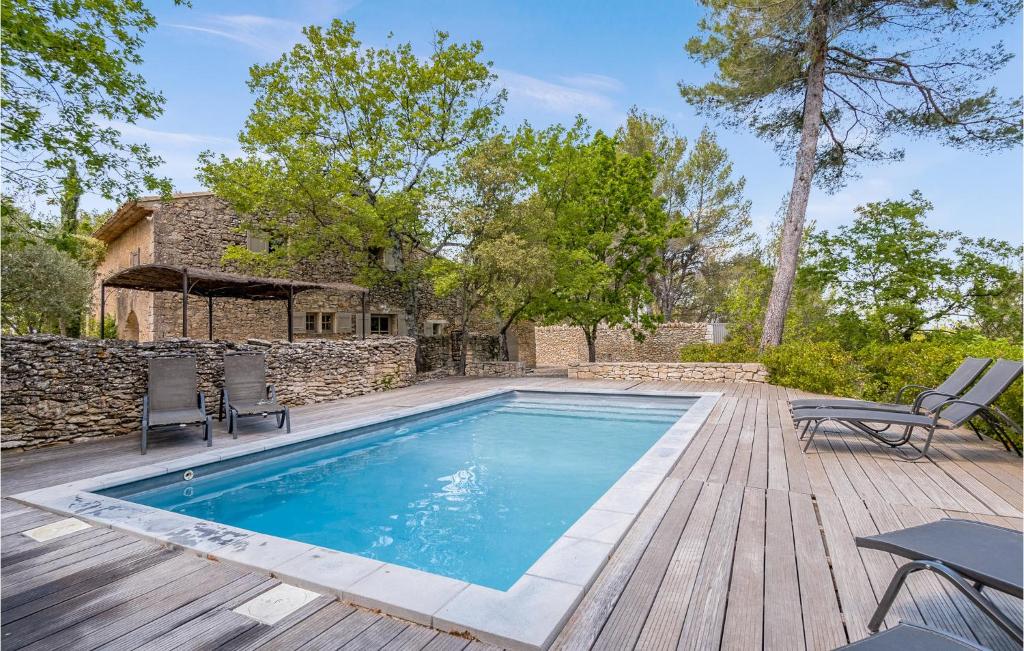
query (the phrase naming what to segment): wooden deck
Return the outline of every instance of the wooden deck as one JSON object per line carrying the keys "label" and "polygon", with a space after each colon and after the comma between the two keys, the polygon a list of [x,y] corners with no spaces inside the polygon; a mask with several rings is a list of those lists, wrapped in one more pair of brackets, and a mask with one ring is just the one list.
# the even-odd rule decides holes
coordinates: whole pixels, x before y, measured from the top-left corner
{"label": "wooden deck", "polygon": [[[982,442],[963,432],[939,435],[930,460],[906,464],[860,438],[836,433],[820,434],[807,455],[800,450],[785,401],[797,393],[773,386],[613,382],[536,378],[522,381],[533,386],[659,388],[722,391],[725,395],[678,464],[635,523],[554,644],[558,649],[703,648],[829,649],[866,636],[866,622],[898,564],[889,554],[855,548],[854,537],[950,516],[981,520],[1021,528],[1022,468],[1020,460],[989,440]],[[40,544],[19,533],[59,518],[4,499],[2,503],[2,643],[4,649],[337,649],[483,649],[487,646],[320,597],[272,627],[236,614],[231,609],[279,583],[274,579],[243,571],[104,529],[93,528]],[[136,440],[106,440],[3,456],[3,496],[202,451],[198,436],[156,439],[146,457],[139,455]],[[889,619],[927,623],[998,649],[1020,648],[932,576],[914,575]],[[453,379],[293,411],[294,430],[448,398],[509,381]],[[214,444],[221,448],[277,434],[265,424],[248,422],[237,443],[219,431]],[[1006,597],[1000,602],[1019,619],[1022,603]]]}

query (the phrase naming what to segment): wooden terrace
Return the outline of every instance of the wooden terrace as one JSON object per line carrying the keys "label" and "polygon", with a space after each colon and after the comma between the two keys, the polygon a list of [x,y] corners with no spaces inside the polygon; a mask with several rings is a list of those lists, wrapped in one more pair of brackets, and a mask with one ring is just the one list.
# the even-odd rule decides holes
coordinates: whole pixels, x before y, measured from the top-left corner
{"label": "wooden terrace", "polygon": [[[553,644],[557,649],[830,649],[867,636],[867,622],[899,562],[888,554],[856,548],[853,538],[951,516],[1022,528],[1022,461],[991,440],[979,441],[969,432],[940,432],[929,460],[907,463],[861,438],[835,432],[820,433],[808,453],[801,452],[786,401],[803,393],[769,385],[648,383],[531,378],[513,380],[454,378],[292,411],[294,432],[425,404],[500,385],[721,391],[724,395],[670,475],[639,516]],[[156,437],[144,458],[134,436],[2,455],[2,644],[4,649],[366,649],[480,650],[493,647],[322,597],[269,626],[232,610],[280,581],[97,526],[41,543],[20,533],[62,518],[6,499],[8,495],[205,451],[195,438]],[[886,622],[919,621],[999,650],[1019,648],[971,606],[932,576],[913,575]],[[225,447],[279,435],[268,419],[265,424],[245,423],[236,442],[218,425],[214,446]],[[999,603],[1020,620],[1022,602],[1007,597]]]}

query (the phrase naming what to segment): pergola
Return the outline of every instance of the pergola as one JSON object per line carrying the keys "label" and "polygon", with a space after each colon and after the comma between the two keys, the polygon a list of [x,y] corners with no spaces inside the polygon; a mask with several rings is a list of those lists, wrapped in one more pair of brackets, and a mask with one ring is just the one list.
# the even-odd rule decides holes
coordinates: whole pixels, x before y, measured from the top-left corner
{"label": "pergola", "polygon": [[[108,287],[156,292],[163,291],[180,292],[182,297],[182,337],[188,337],[188,296],[193,295],[206,297],[208,308],[208,337],[213,340],[213,298],[234,298],[260,301],[287,300],[288,340],[293,341],[293,303],[295,294],[312,290],[325,290],[356,293],[360,293],[363,323],[365,324],[368,289],[350,283],[318,283],[276,278],[251,277],[212,270],[156,264],[144,264],[130,267],[110,275],[101,282],[100,293],[100,337],[105,338],[104,326],[106,291]],[[360,328],[364,339],[366,327]]]}

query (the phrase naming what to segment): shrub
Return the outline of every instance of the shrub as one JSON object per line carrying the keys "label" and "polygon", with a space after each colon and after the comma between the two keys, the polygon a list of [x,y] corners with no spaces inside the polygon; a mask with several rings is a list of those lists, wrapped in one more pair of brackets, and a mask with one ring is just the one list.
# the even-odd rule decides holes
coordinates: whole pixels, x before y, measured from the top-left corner
{"label": "shrub", "polygon": [[[987,338],[975,332],[961,332],[953,334],[937,334],[907,342],[871,342],[852,352],[836,341],[791,341],[772,349],[760,356],[753,347],[741,340],[730,340],[722,344],[700,344],[683,347],[680,352],[680,361],[731,362],[761,361],[768,370],[770,383],[822,394],[892,402],[901,386],[911,384],[937,386],[967,357],[982,357],[1012,359],[1022,359],[1021,346],[1007,340]],[[1022,401],[1022,381],[1018,380],[997,401],[996,406],[1019,424],[1024,420],[1024,405]],[[975,423],[984,432],[983,423]]]}
{"label": "shrub", "polygon": [[837,342],[791,342],[770,349],[761,358],[769,373],[768,379],[771,383],[818,393],[840,396],[858,396],[865,380],[851,353],[845,350]]}
{"label": "shrub", "polygon": [[680,362],[758,362],[758,350],[740,339],[730,339],[720,344],[703,343],[684,346],[680,350]]}

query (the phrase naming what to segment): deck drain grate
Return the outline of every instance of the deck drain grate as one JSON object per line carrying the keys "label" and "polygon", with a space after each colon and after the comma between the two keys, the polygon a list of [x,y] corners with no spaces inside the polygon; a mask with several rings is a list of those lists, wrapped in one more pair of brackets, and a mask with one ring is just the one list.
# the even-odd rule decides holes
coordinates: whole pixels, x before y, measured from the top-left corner
{"label": "deck drain grate", "polygon": [[307,604],[320,597],[320,594],[294,586],[282,583],[232,610],[237,613],[258,621],[264,624],[272,625]]}
{"label": "deck drain grate", "polygon": [[38,542],[44,542],[90,528],[92,526],[75,518],[67,518],[22,532],[26,536]]}

